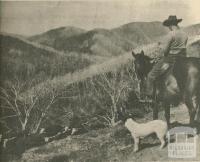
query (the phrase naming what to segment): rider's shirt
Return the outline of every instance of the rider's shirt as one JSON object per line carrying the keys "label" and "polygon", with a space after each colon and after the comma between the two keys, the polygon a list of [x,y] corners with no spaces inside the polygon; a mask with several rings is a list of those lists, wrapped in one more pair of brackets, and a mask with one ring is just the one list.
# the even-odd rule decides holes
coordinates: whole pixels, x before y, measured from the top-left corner
{"label": "rider's shirt", "polygon": [[186,49],[188,37],[182,30],[176,30],[174,31],[170,31],[165,40],[167,41],[164,44],[163,51],[164,49],[164,55],[167,56],[171,55],[174,56],[178,56],[185,55],[186,53]]}

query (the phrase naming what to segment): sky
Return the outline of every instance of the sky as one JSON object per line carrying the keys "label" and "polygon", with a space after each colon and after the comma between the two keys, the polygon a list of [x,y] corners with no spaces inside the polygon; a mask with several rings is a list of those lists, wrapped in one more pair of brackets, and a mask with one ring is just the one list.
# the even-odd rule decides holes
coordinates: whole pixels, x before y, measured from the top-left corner
{"label": "sky", "polygon": [[73,26],[81,28],[88,30],[95,28],[105,28],[110,29],[128,23],[138,21],[162,21],[166,19],[170,15],[177,15],[178,18],[184,19],[180,25],[185,26],[200,23],[199,8],[200,4],[200,0],[99,0],[59,1],[52,1],[6,1],[0,2],[0,31],[3,32],[11,33],[29,36],[41,33],[49,30],[55,28],[63,26]]}

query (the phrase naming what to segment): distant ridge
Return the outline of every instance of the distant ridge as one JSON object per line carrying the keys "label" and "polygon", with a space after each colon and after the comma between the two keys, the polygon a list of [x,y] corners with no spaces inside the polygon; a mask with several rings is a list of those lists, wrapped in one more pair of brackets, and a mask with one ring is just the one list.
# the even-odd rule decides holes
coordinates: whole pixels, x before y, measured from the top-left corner
{"label": "distant ridge", "polygon": [[68,38],[73,36],[78,35],[85,32],[85,30],[83,29],[70,26],[66,27],[61,27],[53,29],[50,30],[44,33],[29,37],[30,42],[31,41],[35,41],[35,42],[50,46],[53,46],[54,42],[58,39],[62,39],[63,37]]}
{"label": "distant ridge", "polygon": [[136,46],[136,44],[125,39],[121,37],[115,33],[109,30],[105,29],[94,29],[84,33],[68,38],[63,37],[63,38],[56,41],[54,45],[55,48],[59,50],[70,51],[76,51],[84,53],[88,53],[92,55],[114,56],[121,54],[127,51]]}
{"label": "distant ridge", "polygon": [[[76,53],[70,54],[71,53],[66,53],[62,51],[57,50],[51,47],[46,45],[40,44],[36,42],[28,41],[30,40],[25,38],[25,37],[18,35],[8,33],[2,32],[0,32],[0,36],[3,36],[11,38],[17,40],[15,41],[20,41],[24,43],[26,44],[24,45],[29,45],[35,48],[37,48],[41,50],[43,50],[50,54],[64,56],[71,56],[69,55],[78,56],[76,57],[80,56],[80,55]],[[86,55],[82,55],[83,56],[81,57],[88,58],[90,57]]]}
{"label": "distant ridge", "polygon": [[168,29],[163,26],[161,22],[156,21],[154,22],[134,22],[126,24],[112,30],[113,31],[121,36],[134,42],[138,44],[136,45],[148,44],[146,43],[151,43],[156,40],[156,38],[164,35],[167,34],[168,30]]}
{"label": "distant ridge", "polygon": [[194,24],[196,25],[191,25],[184,28],[184,31],[189,34],[190,34],[190,36],[200,35],[200,24]]}
{"label": "distant ridge", "polygon": [[159,22],[134,22],[132,23],[126,24],[116,28],[108,30],[108,29],[97,28],[89,31],[85,31],[78,29],[74,27],[63,27],[51,30],[39,35],[33,36],[28,39],[32,41],[50,46],[58,50],[68,52],[78,52],[85,53],[93,55],[104,56],[109,57],[119,55],[130,50],[130,49],[134,48],[139,45],[151,43],[155,41],[157,37],[167,34],[167,29]]}

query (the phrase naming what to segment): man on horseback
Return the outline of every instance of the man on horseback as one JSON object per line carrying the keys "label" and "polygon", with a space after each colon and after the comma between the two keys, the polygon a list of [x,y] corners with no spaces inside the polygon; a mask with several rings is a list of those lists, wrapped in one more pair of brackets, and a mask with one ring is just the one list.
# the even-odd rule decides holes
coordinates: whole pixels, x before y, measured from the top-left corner
{"label": "man on horseback", "polygon": [[180,56],[181,57],[185,57],[186,55],[186,48],[188,37],[179,27],[178,24],[179,23],[183,20],[181,19],[177,19],[177,17],[175,16],[169,16],[168,19],[163,22],[163,25],[169,28],[170,32],[169,33],[165,39],[165,42],[161,45],[164,47],[162,47],[164,55],[154,66],[153,68],[149,73],[147,77],[147,82],[145,94],[148,96],[152,96],[153,94],[153,85],[155,80],[164,73],[166,72],[166,70],[173,66],[177,58],[178,60]]}

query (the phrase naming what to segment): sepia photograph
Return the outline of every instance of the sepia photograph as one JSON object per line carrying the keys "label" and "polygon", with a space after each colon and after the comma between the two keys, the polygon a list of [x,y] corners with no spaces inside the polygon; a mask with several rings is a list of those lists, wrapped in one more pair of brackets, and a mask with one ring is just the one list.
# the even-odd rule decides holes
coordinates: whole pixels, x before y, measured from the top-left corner
{"label": "sepia photograph", "polygon": [[52,0],[47,1],[33,0],[20,1],[0,0],[0,162],[149,162],[157,161],[162,162],[200,162],[200,18],[200,0],[64,0],[60,1]]}

